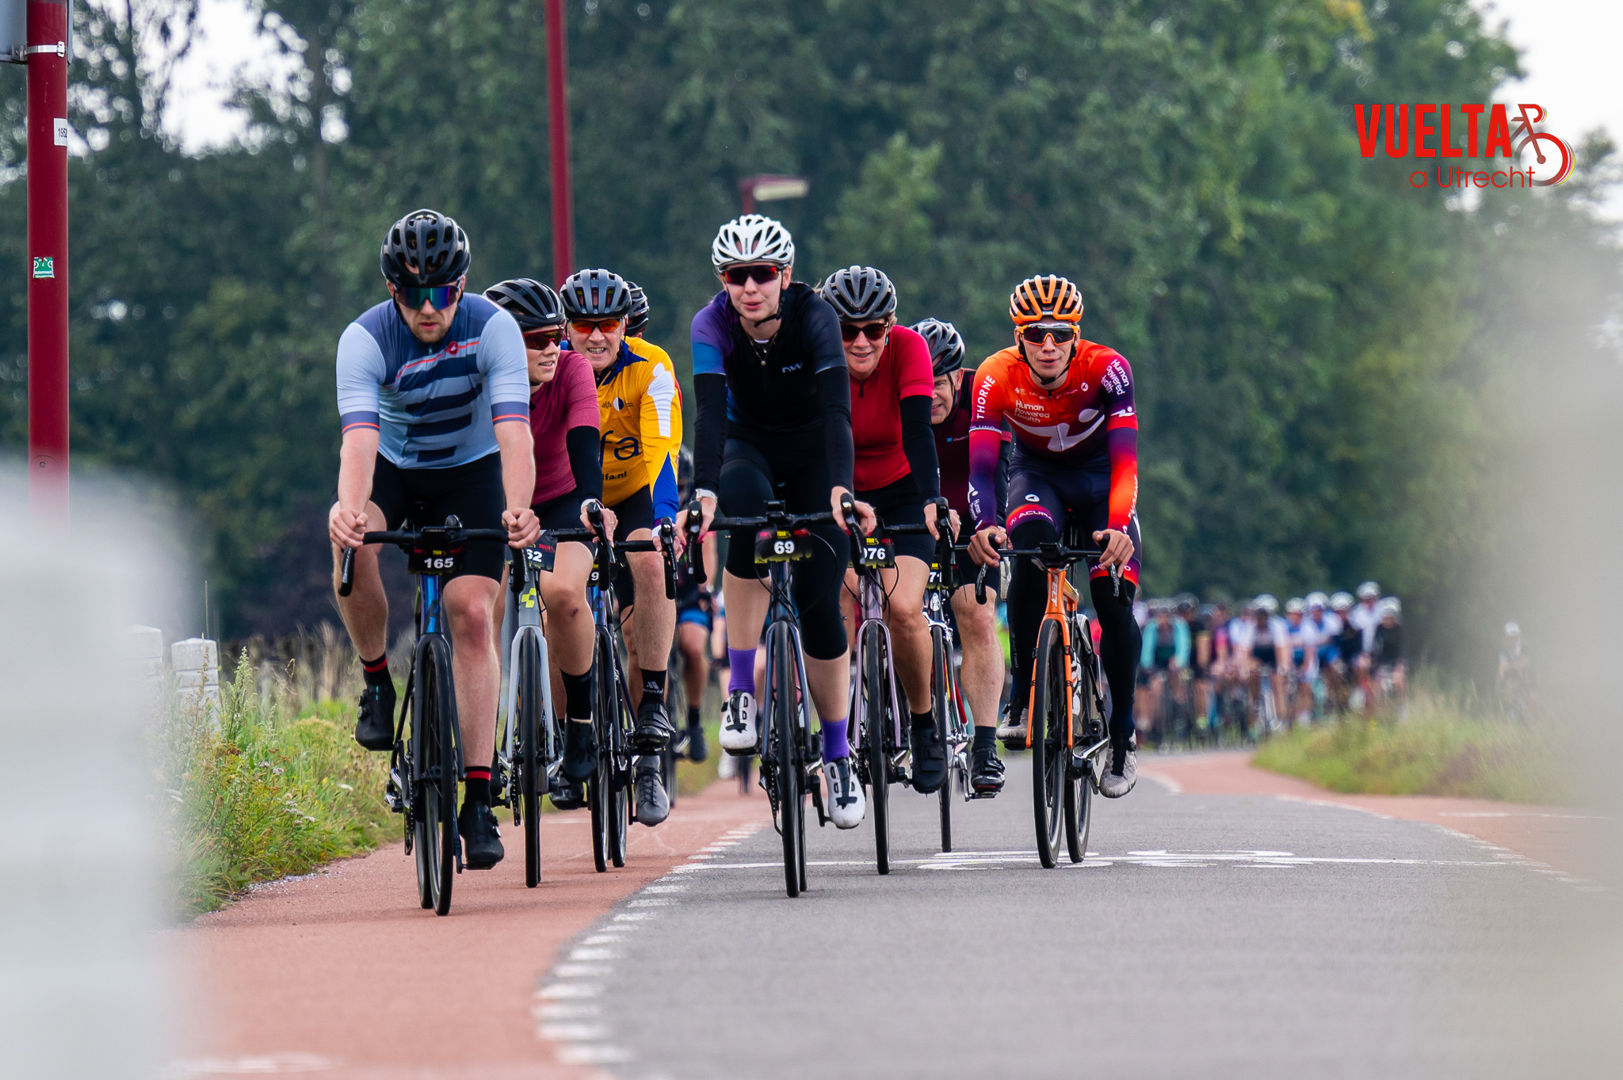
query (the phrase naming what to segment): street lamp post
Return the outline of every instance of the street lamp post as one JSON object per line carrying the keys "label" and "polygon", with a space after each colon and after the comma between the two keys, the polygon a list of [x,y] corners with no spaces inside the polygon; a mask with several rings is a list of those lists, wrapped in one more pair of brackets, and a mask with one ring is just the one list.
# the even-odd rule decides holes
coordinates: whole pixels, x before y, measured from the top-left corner
{"label": "street lamp post", "polygon": [[809,182],[803,177],[776,174],[757,174],[743,178],[738,182],[743,213],[747,214],[755,212],[757,202],[805,197],[809,189]]}
{"label": "street lamp post", "polygon": [[552,194],[553,250],[555,281],[562,282],[573,270],[572,201],[569,155],[569,132],[565,32],[562,0],[546,0],[545,15],[547,51],[549,122],[549,146]]}

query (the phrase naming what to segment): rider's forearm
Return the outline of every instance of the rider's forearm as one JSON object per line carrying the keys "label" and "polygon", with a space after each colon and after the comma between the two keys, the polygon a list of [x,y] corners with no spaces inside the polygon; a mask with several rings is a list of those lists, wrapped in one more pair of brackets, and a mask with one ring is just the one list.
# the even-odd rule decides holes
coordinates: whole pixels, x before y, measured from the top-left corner
{"label": "rider's forearm", "polygon": [[533,437],[528,423],[505,422],[494,425],[501,460],[502,478],[506,509],[529,508],[535,489],[535,465],[533,457]]}
{"label": "rider's forearm", "polygon": [[379,437],[377,429],[354,428],[344,434],[341,445],[339,474],[337,487],[338,503],[345,510],[358,512],[364,509],[370,497],[376,462]]}
{"label": "rider's forearm", "polygon": [[570,460],[571,472],[581,499],[601,499],[603,486],[600,434],[597,426],[581,425],[569,430],[566,435],[566,449]]}

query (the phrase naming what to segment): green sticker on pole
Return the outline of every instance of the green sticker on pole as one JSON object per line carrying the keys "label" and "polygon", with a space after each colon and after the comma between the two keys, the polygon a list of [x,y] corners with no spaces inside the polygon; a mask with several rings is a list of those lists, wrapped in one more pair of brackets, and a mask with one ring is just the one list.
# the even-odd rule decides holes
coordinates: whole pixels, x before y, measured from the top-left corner
{"label": "green sticker on pole", "polygon": [[35,256],[33,260],[32,278],[37,279],[54,279],[54,258],[47,256]]}

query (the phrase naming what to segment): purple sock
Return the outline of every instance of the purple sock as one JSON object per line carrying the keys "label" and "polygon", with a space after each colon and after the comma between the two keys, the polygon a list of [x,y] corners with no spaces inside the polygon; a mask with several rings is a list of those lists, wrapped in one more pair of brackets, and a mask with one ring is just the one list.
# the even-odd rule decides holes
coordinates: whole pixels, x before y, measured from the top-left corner
{"label": "purple sock", "polygon": [[756,692],[755,681],[755,665],[756,649],[735,649],[728,646],[729,678],[728,692],[742,690],[752,695]]}
{"label": "purple sock", "polygon": [[846,717],[836,721],[823,719],[821,723],[821,733],[824,763],[851,755],[848,740],[848,722]]}

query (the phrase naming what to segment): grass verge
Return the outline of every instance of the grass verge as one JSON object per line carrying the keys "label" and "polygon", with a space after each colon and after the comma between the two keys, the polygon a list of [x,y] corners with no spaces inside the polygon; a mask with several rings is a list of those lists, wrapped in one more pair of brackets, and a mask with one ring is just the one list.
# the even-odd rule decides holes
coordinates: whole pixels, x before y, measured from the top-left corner
{"label": "grass verge", "polygon": [[1302,778],[1328,789],[1344,793],[1417,794],[1491,799],[1516,802],[1569,804],[1576,796],[1560,782],[1560,738],[1548,728],[1510,723],[1466,697],[1428,689],[1416,689],[1402,716],[1347,716],[1271,738],[1259,748],[1253,762],[1260,767]]}

